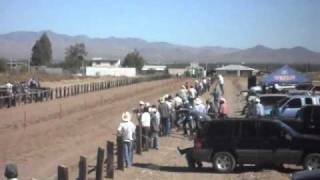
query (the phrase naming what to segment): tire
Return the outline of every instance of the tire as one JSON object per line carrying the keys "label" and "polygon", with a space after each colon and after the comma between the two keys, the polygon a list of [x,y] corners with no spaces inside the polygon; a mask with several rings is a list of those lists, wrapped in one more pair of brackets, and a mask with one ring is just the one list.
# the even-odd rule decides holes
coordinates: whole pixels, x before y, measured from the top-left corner
{"label": "tire", "polygon": [[303,162],[303,166],[305,170],[313,170],[320,169],[320,154],[316,153],[312,153],[314,154],[310,154],[305,157]]}
{"label": "tire", "polygon": [[216,171],[223,173],[228,173],[233,171],[236,165],[236,162],[234,157],[231,153],[227,152],[216,152],[213,158],[213,167],[214,167]]}

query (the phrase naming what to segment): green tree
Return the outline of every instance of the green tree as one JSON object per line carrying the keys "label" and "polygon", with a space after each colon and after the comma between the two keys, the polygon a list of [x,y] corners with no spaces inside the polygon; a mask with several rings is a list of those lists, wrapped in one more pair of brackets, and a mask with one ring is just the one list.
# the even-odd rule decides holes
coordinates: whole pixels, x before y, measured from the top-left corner
{"label": "green tree", "polygon": [[32,49],[31,64],[32,65],[38,66],[41,65],[47,65],[51,63],[52,59],[52,49],[50,40],[45,32],[40,38],[41,39],[37,40]]}
{"label": "green tree", "polygon": [[7,69],[7,63],[6,65],[7,60],[4,58],[0,58],[0,72],[5,72]]}
{"label": "green tree", "polygon": [[144,58],[143,58],[137,50],[134,50],[136,51],[127,54],[124,60],[123,65],[125,67],[134,67],[138,69],[136,70],[140,71],[142,68],[145,62]]}
{"label": "green tree", "polygon": [[88,54],[86,50],[85,44],[81,43],[77,43],[74,45],[72,45],[65,49],[65,67],[73,72],[77,72],[80,68],[80,67],[86,63],[85,58],[87,55]]}

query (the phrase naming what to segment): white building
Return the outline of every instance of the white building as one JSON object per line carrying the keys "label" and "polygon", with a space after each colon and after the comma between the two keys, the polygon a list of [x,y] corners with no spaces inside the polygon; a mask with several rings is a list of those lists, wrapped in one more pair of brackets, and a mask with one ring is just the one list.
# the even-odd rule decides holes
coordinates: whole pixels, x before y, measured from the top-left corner
{"label": "white building", "polygon": [[92,58],[91,63],[92,61],[92,67],[120,67],[121,65],[121,61],[120,59],[116,60],[112,60],[104,59],[100,57],[95,57],[97,58]]}
{"label": "white building", "polygon": [[118,76],[135,77],[136,75],[136,68],[125,68],[121,67],[121,60],[109,60],[101,58],[92,58],[91,63],[92,61],[92,66],[87,66],[86,69],[86,76]]}
{"label": "white building", "polygon": [[258,70],[245,66],[241,65],[237,65],[231,64],[232,65],[228,65],[220,67],[215,69],[218,74],[229,75],[246,76],[248,76],[255,72],[258,72]]}
{"label": "white building", "polygon": [[165,71],[167,67],[168,66],[162,65],[144,65],[141,70],[144,71]]}

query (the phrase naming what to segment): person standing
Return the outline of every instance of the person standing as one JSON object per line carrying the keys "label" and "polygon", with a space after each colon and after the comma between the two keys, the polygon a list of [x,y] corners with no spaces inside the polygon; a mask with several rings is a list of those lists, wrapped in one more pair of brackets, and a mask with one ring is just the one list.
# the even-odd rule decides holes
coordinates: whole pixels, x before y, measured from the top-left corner
{"label": "person standing", "polygon": [[168,105],[165,101],[164,98],[160,98],[160,103],[158,109],[160,114],[161,120],[161,134],[165,136],[167,136],[169,133],[169,122],[170,110]]}
{"label": "person standing", "polygon": [[188,91],[189,93],[189,101],[193,106],[194,102],[194,101],[197,96],[197,92],[195,88],[194,89],[193,85],[191,85]]}
{"label": "person standing", "polygon": [[261,103],[260,99],[258,98],[256,98],[255,101],[255,114],[258,119],[262,118],[263,116],[264,118],[264,108],[262,104]]}
{"label": "person standing", "polygon": [[151,118],[150,114],[149,109],[150,108],[146,107],[145,106],[144,111],[141,117],[142,131],[142,146],[144,150],[147,150],[150,145],[150,132]]}
{"label": "person standing", "polygon": [[158,150],[159,148],[159,139],[160,123],[160,115],[156,107],[154,105],[151,109],[151,121],[150,125],[151,135],[151,147]]}
{"label": "person standing", "polygon": [[218,74],[218,81],[222,94],[223,96],[224,94],[224,79],[222,75],[220,74]]}
{"label": "person standing", "polygon": [[128,112],[126,112],[122,114],[122,121],[119,126],[117,130],[118,134],[122,139],[123,145],[123,152],[124,161],[126,165],[126,167],[131,167],[133,162],[133,148],[132,144],[135,138],[135,130],[136,126],[134,124],[131,120],[131,114]]}
{"label": "person standing", "polygon": [[220,103],[219,108],[218,117],[222,119],[226,118],[227,116],[228,118],[228,108],[227,103],[225,99],[226,98],[221,97],[219,103]]}
{"label": "person standing", "polygon": [[196,98],[195,100],[195,104],[194,109],[198,112],[204,114],[206,114],[207,113],[206,108],[205,106],[199,98]]}

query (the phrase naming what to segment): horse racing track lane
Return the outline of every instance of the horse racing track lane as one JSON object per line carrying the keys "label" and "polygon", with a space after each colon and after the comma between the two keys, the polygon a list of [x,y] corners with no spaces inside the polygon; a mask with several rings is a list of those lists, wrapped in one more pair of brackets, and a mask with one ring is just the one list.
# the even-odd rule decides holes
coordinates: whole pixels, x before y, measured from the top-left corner
{"label": "horse racing track lane", "polygon": [[140,100],[147,101],[155,103],[159,97],[165,94],[176,92],[185,81],[183,80],[169,79],[150,82],[146,82],[98,92],[90,93],[78,96],[47,102],[36,104],[31,104],[10,109],[4,109],[0,110],[0,145],[1,149],[0,160],[0,169],[4,169],[4,164],[10,162],[18,163],[19,174],[22,179],[29,179],[33,177],[40,179],[45,179],[56,174],[56,169],[59,164],[64,164],[72,167],[76,166],[80,155],[85,155],[89,157],[95,154],[96,148],[100,145],[104,146],[106,140],[115,140],[114,134],[119,123],[121,114],[124,111],[130,110],[136,106]]}

